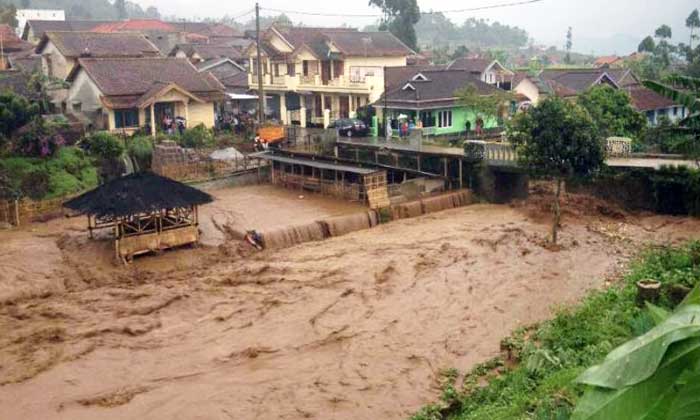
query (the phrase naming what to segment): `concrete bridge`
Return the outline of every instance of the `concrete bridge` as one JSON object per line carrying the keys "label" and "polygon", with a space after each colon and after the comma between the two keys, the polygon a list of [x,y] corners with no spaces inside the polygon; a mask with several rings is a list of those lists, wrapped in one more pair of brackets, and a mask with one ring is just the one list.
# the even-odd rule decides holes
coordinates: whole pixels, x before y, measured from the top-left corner
{"label": "concrete bridge", "polygon": [[[507,202],[513,199],[518,199],[527,197],[529,178],[524,169],[519,165],[517,152],[513,145],[507,142],[485,141],[466,141],[463,147],[449,147],[426,143],[419,139],[388,140],[381,138],[351,138],[339,137],[335,139],[334,152],[336,158],[340,156],[354,162],[368,164],[376,163],[388,167],[413,170],[417,173],[431,173],[446,180],[449,187],[472,188],[492,202]],[[611,167],[623,169],[643,168],[657,170],[664,166],[685,166],[693,168],[700,168],[698,162],[675,155],[647,155],[631,153],[631,143],[630,139],[612,138],[606,142],[606,164]]]}
{"label": "concrete bridge", "polygon": [[[381,138],[345,138],[341,137],[336,140],[338,144],[376,150],[386,150],[416,154],[438,156],[448,158],[463,158],[476,162],[483,162],[489,166],[518,168],[518,158],[517,153],[513,145],[507,142],[477,141],[467,140],[464,147],[446,147],[408,140],[388,140]],[[631,152],[631,145],[619,139],[614,138],[608,140],[606,145],[607,153],[606,165],[611,167],[628,168],[641,168],[658,169],[664,166],[685,166],[692,168],[700,169],[699,162],[685,158],[679,155],[662,155],[636,154]]]}

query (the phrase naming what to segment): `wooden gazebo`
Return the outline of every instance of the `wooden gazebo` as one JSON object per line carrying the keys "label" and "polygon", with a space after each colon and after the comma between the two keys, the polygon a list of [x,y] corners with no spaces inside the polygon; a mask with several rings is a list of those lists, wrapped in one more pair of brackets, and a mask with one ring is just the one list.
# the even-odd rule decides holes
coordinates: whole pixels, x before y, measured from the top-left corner
{"label": "wooden gazebo", "polygon": [[141,172],[122,177],[109,182],[64,203],[65,207],[84,214],[88,216],[88,227],[91,238],[94,230],[111,228],[115,239],[115,250],[117,258],[125,262],[136,255],[199,242],[198,221],[198,206],[212,202],[213,198],[207,193],[165,177],[149,172]]}

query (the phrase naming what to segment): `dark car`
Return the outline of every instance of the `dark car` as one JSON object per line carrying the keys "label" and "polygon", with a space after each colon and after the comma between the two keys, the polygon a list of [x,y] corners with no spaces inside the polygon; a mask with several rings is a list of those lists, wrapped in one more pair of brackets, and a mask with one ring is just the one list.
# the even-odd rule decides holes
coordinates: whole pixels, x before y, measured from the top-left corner
{"label": "dark car", "polygon": [[342,119],[336,120],[334,126],[338,130],[339,135],[343,135],[348,137],[359,136],[367,136],[369,130],[366,124],[361,120],[353,118],[348,119]]}

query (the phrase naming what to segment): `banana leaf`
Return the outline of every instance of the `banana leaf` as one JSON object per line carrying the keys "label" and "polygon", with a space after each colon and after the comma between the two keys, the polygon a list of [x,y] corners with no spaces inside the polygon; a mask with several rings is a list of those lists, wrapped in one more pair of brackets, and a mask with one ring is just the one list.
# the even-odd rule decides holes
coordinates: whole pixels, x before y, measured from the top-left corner
{"label": "banana leaf", "polygon": [[680,308],[663,322],[655,327],[647,333],[626,343],[609,353],[602,364],[590,368],[577,378],[575,382],[600,387],[614,389],[620,389],[637,384],[651,377],[656,371],[671,345],[681,341],[700,336],[700,305],[687,305]]}
{"label": "banana leaf", "polygon": [[651,90],[680,104],[687,108],[691,114],[693,114],[700,110],[700,104],[697,97],[694,93],[676,89],[667,85],[654,81],[643,81],[644,86]]}
{"label": "banana leaf", "polygon": [[647,301],[645,302],[648,312],[656,325],[663,323],[670,315],[669,311],[663,308],[657,306]]}
{"label": "banana leaf", "polygon": [[673,345],[665,359],[652,376],[637,384],[619,389],[609,389],[597,387],[590,388],[578,403],[571,420],[676,420],[668,415],[676,402],[677,395],[673,391],[673,387],[692,361],[700,356],[700,339],[695,338]]}
{"label": "banana leaf", "polygon": [[677,89],[689,90],[691,91],[700,92],[700,79],[696,78],[683,76],[679,75],[671,75],[664,78],[663,81],[673,87]]}
{"label": "banana leaf", "polygon": [[693,375],[686,379],[686,383],[680,390],[672,405],[668,414],[667,419],[672,420],[696,420],[700,419],[700,373],[694,373]]}

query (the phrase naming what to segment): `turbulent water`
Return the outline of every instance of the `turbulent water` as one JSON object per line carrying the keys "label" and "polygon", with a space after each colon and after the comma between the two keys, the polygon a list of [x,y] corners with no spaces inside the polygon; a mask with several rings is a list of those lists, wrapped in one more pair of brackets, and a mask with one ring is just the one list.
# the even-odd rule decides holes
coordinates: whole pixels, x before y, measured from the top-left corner
{"label": "turbulent water", "polygon": [[[434,213],[347,233],[372,222],[366,210],[355,215],[351,207],[329,211],[333,206],[263,188],[243,191],[255,202],[240,201],[241,193],[216,192],[220,202],[202,209],[203,220],[215,216],[219,229],[205,227],[221,234],[217,246],[178,250],[155,257],[139,258],[131,267],[112,266],[110,242],[87,240],[82,219],[61,220],[13,232],[0,232],[0,332],[0,419],[111,419],[405,419],[419,407],[437,398],[439,373],[444,368],[464,370],[498,353],[500,340],[516,327],[550,317],[552,305],[576,301],[590,288],[602,286],[605,278],[622,270],[629,256],[648,242],[663,243],[686,239],[700,233],[700,221],[679,218],[622,216],[614,219],[586,210],[564,213],[561,250],[555,252],[542,244],[548,228],[538,203],[519,207],[476,205]],[[345,235],[259,253],[224,232],[249,227],[239,219],[253,220],[260,230],[283,228],[271,212],[280,207],[290,224],[301,225],[324,219],[328,225],[306,232],[282,233],[281,238],[311,237],[332,232]],[[227,219],[237,225],[226,230]],[[238,219],[225,210],[241,213]]]}

